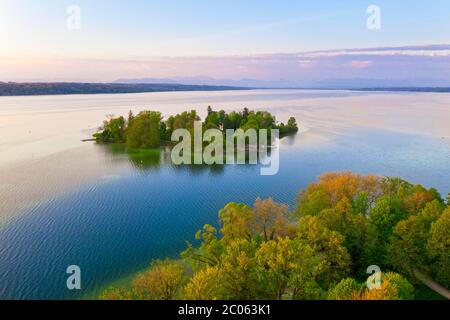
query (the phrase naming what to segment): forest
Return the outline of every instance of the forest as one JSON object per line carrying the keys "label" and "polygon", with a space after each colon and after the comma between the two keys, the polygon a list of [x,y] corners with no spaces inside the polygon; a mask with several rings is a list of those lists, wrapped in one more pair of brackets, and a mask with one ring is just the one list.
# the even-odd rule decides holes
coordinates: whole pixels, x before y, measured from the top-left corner
{"label": "forest", "polygon": [[[419,289],[423,287],[422,275],[446,288],[450,288],[450,193],[446,200],[434,189],[412,184],[399,178],[358,175],[350,172],[325,173],[298,194],[295,207],[291,210],[288,205],[276,202],[272,199],[257,199],[252,206],[239,203],[229,203],[218,212],[218,221],[204,226],[195,236],[195,243],[188,243],[178,259],[153,260],[148,269],[136,275],[129,285],[107,288],[98,298],[109,300],[172,300],[176,299],[195,300],[287,299],[338,300],[408,300],[422,297]],[[381,270],[378,287],[370,289],[366,283],[368,277],[367,270],[368,266],[376,266]]]}
{"label": "forest", "polygon": [[193,91],[206,91],[239,90],[244,89],[239,87],[219,86],[197,85],[167,84],[139,84],[117,83],[89,83],[67,82],[30,82],[26,83],[8,82],[0,82],[0,96],[23,96],[46,95],[100,94],[136,93],[151,92]]}

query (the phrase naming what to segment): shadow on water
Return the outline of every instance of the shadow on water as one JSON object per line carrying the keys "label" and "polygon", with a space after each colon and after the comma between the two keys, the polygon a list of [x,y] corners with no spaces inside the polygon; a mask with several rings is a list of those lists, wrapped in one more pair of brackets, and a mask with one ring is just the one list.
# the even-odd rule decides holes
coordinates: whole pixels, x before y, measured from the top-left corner
{"label": "shadow on water", "polygon": [[[111,160],[116,162],[128,161],[131,165],[133,169],[141,171],[148,172],[169,166],[174,170],[179,171],[189,171],[191,174],[202,173],[206,171],[214,175],[219,175],[223,173],[225,169],[225,164],[216,164],[210,165],[205,163],[201,164],[184,165],[174,165],[171,156],[171,148],[166,146],[155,149],[140,149],[128,148],[123,144],[96,144],[101,148],[109,155]],[[249,166],[249,155],[247,150],[244,157],[241,159]],[[268,147],[267,154],[258,160],[270,157],[272,150]],[[287,137],[283,139],[288,139],[292,140],[291,145],[293,142],[294,137]],[[239,159],[235,154],[235,160]]]}
{"label": "shadow on water", "polygon": [[166,151],[163,149],[131,149],[122,144],[100,144],[99,146],[109,153],[113,161],[121,161],[128,160],[131,165],[134,169],[140,170],[147,171],[158,169],[167,162],[165,157]]}

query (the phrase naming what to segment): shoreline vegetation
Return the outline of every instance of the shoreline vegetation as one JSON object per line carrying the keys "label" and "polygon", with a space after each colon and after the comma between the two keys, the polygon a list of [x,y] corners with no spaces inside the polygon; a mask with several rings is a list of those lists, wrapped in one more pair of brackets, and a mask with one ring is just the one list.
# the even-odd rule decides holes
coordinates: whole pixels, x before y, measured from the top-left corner
{"label": "shoreline vegetation", "polygon": [[[207,224],[196,235],[196,245],[187,242],[186,250],[180,253],[180,259],[154,260],[148,269],[134,277],[129,284],[119,287],[108,287],[98,298],[108,300],[176,300],[210,300],[214,299],[235,300],[274,299],[387,300],[436,298],[440,297],[424,287],[423,282],[417,274],[424,275],[444,288],[450,288],[450,193],[445,201],[435,189],[412,184],[399,178],[357,175],[350,172],[324,174],[298,193],[296,208],[291,212],[286,204],[277,203],[271,199],[257,199],[252,208],[246,204],[230,203],[218,212],[218,221],[214,226]],[[370,283],[376,280],[377,274],[369,275],[366,270],[375,265],[380,268],[379,288],[370,290],[366,283],[370,275]]]}
{"label": "shoreline vegetation", "polygon": [[[109,114],[108,118],[93,136],[95,141],[103,143],[121,143],[132,149],[147,149],[158,148],[163,145],[173,145],[172,134],[176,129],[187,129],[194,137],[194,123],[201,121],[195,110],[187,111],[171,116],[164,120],[160,112],[147,110],[139,112],[136,116],[130,109],[127,119],[123,116],[115,117]],[[254,129],[259,133],[260,130],[267,129],[270,142],[271,130],[278,129],[280,138],[281,137],[297,133],[298,129],[297,121],[294,117],[290,117],[286,124],[282,123],[277,123],[275,116],[266,111],[252,111],[247,108],[240,112],[233,111],[228,113],[223,110],[215,111],[209,106],[207,112],[207,116],[202,123],[202,131],[204,132],[209,129],[219,129],[224,135],[227,129],[236,130],[241,129],[245,131],[249,129]]]}
{"label": "shoreline vegetation", "polygon": [[67,95],[90,94],[117,94],[136,93],[190,91],[217,91],[240,90],[251,90],[251,88],[236,87],[228,86],[196,85],[170,84],[133,84],[111,83],[91,83],[69,82],[43,83],[39,82],[19,83],[13,82],[0,82],[0,96],[27,96],[50,95]]}
{"label": "shoreline vegetation", "polygon": [[51,95],[68,95],[91,94],[116,94],[139,93],[164,92],[203,91],[222,91],[245,90],[341,90],[358,91],[381,92],[419,92],[442,93],[450,93],[450,87],[364,87],[360,88],[350,87],[324,87],[320,86],[316,87],[266,87],[248,87],[212,85],[196,85],[169,83],[101,83],[65,82],[0,82],[0,96],[28,96]]}

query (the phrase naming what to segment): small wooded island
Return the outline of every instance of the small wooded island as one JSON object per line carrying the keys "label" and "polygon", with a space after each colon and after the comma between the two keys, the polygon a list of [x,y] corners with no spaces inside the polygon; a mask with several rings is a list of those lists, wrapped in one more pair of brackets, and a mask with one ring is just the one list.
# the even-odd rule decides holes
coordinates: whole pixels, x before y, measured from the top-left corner
{"label": "small wooded island", "polygon": [[[124,143],[130,148],[139,148],[144,149],[153,148],[157,148],[164,144],[170,143],[172,134],[177,129],[182,129],[193,130],[195,121],[202,121],[195,110],[188,111],[169,117],[165,121],[160,112],[147,110],[135,115],[130,110],[127,119],[122,116],[116,117],[110,116],[99,129],[99,131],[93,135],[96,141],[107,143]],[[218,129],[223,132],[229,129],[235,130],[240,129],[246,130],[251,129],[258,131],[264,129],[268,130],[269,134],[274,129],[278,129],[280,137],[292,134],[298,132],[298,127],[295,117],[290,117],[287,124],[281,123],[277,123],[276,118],[270,112],[264,111],[251,111],[245,107],[242,112],[236,112],[234,111],[227,113],[223,110],[215,111],[209,106],[207,118],[202,122],[202,127],[203,131],[210,129]]]}

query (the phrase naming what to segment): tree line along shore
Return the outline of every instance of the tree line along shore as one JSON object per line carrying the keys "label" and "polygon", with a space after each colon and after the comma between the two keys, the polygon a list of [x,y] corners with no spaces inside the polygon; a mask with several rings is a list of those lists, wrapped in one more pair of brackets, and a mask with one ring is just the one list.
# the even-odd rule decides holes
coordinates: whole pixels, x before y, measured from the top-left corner
{"label": "tree line along shore", "polygon": [[63,95],[86,94],[118,94],[135,93],[158,92],[189,91],[217,91],[240,90],[248,90],[251,88],[245,88],[226,86],[192,85],[174,84],[148,84],[108,83],[90,83],[68,82],[29,82],[25,83],[9,82],[0,82],[0,96],[24,96],[47,95]]}

